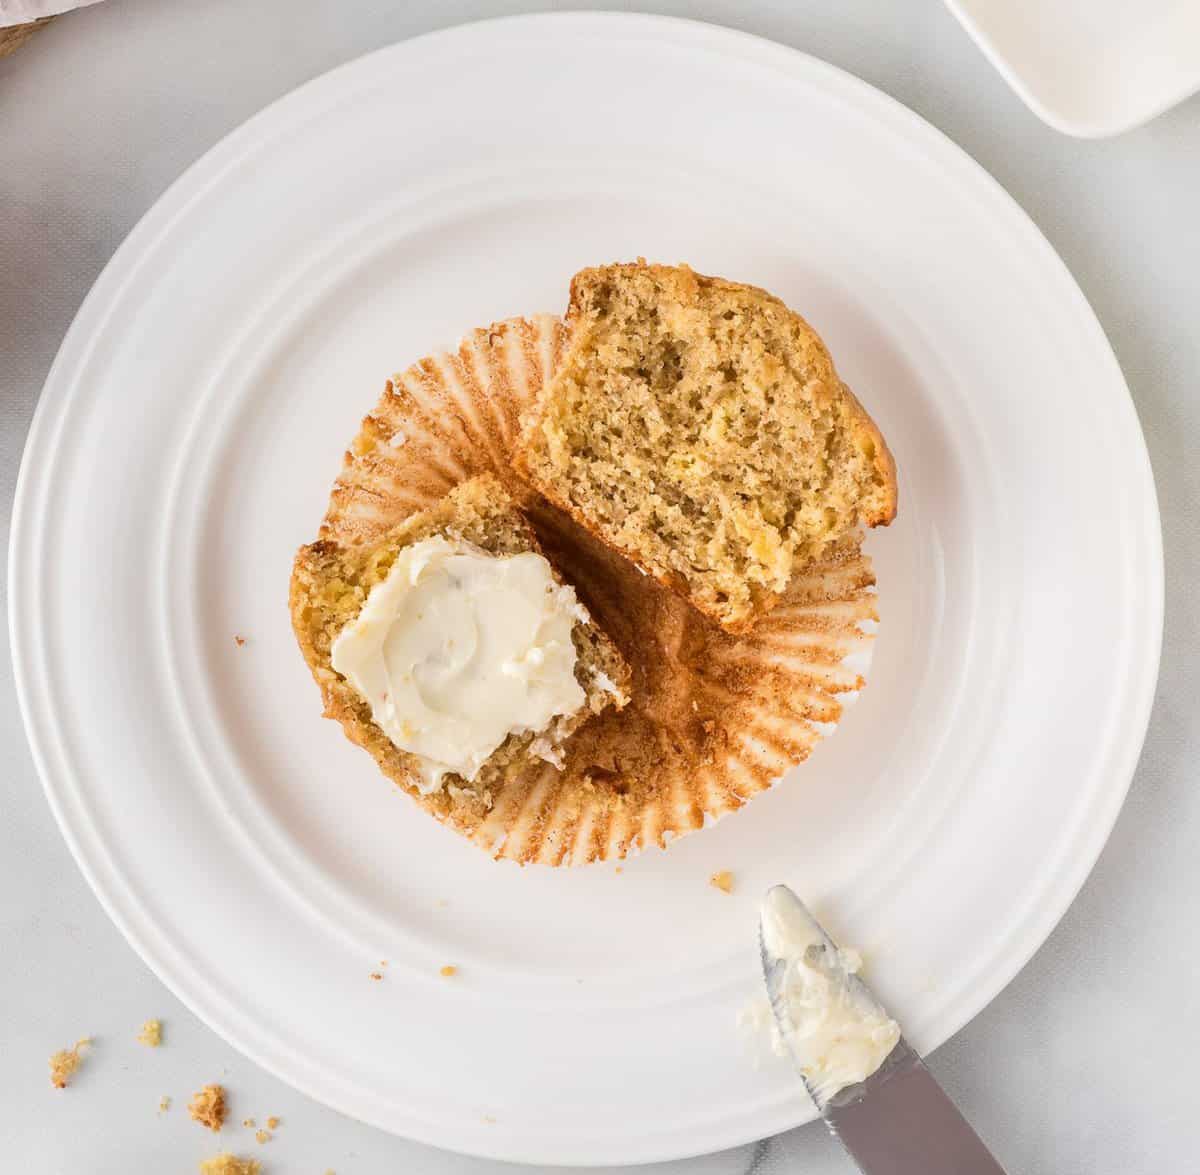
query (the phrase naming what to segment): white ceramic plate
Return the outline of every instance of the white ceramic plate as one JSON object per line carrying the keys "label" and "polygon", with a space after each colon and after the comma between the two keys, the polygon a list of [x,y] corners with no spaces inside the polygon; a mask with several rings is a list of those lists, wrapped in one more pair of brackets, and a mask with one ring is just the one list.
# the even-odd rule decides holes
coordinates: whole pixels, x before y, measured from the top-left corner
{"label": "white ceramic plate", "polygon": [[1140,125],[1200,90],[1200,5],[1194,0],[1142,0],[1134,5],[1125,0],[946,0],[948,6],[1017,94],[1045,123],[1067,134],[1088,139],[1114,135]]}
{"label": "white ceramic plate", "polygon": [[[462,1151],[541,1162],[634,1162],[715,1150],[797,1125],[810,1111],[786,1068],[752,1066],[733,1020],[756,988],[755,900],[769,882],[792,882],[845,939],[865,948],[876,985],[922,1049],[933,1049],[984,1007],[1041,943],[1083,882],[1116,816],[1138,755],[1155,681],[1161,626],[1161,546],[1151,474],[1132,404],[1102,331],[1057,256],[1011,200],[963,153],[901,106],[840,71],[784,48],[717,28],[645,17],[528,17],[460,28],[386,49],[315,81],[259,115],[200,161],[158,202],[113,259],[80,312],[51,372],[24,459],[11,545],[11,638],[30,740],[63,833],[111,916],[161,978],[215,1029],[259,1063],[323,1101],[389,1130]],[[800,772],[726,822],[624,866],[560,871],[497,864],[423,815],[326,721],[289,629],[285,598],[293,549],[312,536],[346,443],[390,372],[481,322],[565,304],[567,278],[581,264],[642,254],[764,284],[811,317],[891,440],[903,475],[900,520],[873,540],[884,617],[869,688],[835,735]],[[737,874],[732,898],[706,884],[716,868]]]}

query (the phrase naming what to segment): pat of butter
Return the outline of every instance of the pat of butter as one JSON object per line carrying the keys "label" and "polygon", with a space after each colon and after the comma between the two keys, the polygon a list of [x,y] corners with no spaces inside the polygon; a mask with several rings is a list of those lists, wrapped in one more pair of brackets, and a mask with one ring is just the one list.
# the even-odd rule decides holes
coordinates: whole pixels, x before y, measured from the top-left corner
{"label": "pat of butter", "polygon": [[371,590],[357,618],[345,626],[332,645],[331,663],[370,705],[373,719],[395,746],[418,757],[421,793],[438,792],[447,773],[473,782],[482,765],[510,734],[544,731],[557,718],[577,712],[586,696],[575,677],[576,650],[571,635],[576,622],[589,619],[571,587],[557,584],[546,559],[533,551],[499,558],[466,543],[438,536],[401,549],[386,578]]}

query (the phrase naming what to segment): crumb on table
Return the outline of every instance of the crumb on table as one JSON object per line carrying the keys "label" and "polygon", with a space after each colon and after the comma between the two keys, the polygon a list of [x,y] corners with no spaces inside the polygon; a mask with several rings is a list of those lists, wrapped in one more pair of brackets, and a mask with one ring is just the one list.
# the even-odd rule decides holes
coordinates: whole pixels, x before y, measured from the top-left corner
{"label": "crumb on table", "polygon": [[162,1022],[158,1019],[151,1019],[144,1022],[137,1038],[139,1042],[149,1047],[160,1047],[162,1040]]}
{"label": "crumb on table", "polygon": [[369,972],[369,978],[374,981],[380,981],[383,977],[382,973],[377,971]]}
{"label": "crumb on table", "polygon": [[255,1125],[255,1119],[251,1117],[243,1119],[242,1123],[243,1127],[248,1128],[253,1128]]}
{"label": "crumb on table", "polygon": [[78,1069],[82,1060],[81,1051],[91,1044],[91,1038],[81,1038],[71,1048],[55,1052],[49,1059],[51,1079],[52,1084],[58,1089],[66,1088],[69,1079]]}
{"label": "crumb on table", "polygon": [[170,1109],[171,1102],[171,1098],[164,1094],[160,1099],[158,1110],[160,1114]]}
{"label": "crumb on table", "polygon": [[199,1167],[200,1175],[259,1175],[262,1166],[257,1160],[240,1158],[230,1153],[223,1153],[212,1158],[201,1161]]}
{"label": "crumb on table", "polygon": [[268,1117],[266,1125],[271,1130],[277,1129],[280,1123],[280,1119],[275,1116]]}
{"label": "crumb on table", "polygon": [[440,975],[447,978],[455,976],[459,970],[456,966],[447,964],[441,967],[440,971]]}
{"label": "crumb on table", "polygon": [[226,1112],[225,1091],[220,1084],[208,1084],[194,1094],[188,1108],[191,1118],[203,1126],[215,1132],[219,1131],[224,1123]]}
{"label": "crumb on table", "polygon": [[243,647],[246,643],[246,638],[236,633],[233,638],[235,643],[238,647]]}
{"label": "crumb on table", "polygon": [[733,889],[733,874],[729,871],[719,871],[712,874],[710,878],[710,884],[725,893],[731,893]]}
{"label": "crumb on table", "polygon": [[271,1139],[272,1135],[267,1130],[259,1129],[255,1135],[255,1139],[260,1145],[265,1143]]}

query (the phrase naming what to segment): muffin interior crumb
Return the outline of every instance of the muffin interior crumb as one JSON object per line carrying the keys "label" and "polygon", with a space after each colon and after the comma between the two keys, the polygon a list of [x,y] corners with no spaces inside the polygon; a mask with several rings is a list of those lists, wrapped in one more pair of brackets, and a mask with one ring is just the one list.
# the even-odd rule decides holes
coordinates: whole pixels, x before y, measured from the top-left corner
{"label": "muffin interior crumb", "polygon": [[819,338],[783,303],[760,290],[695,274],[685,267],[618,265],[583,271],[572,285],[573,334],[568,354],[548,386],[525,438],[525,462],[539,488],[577,513],[606,540],[666,581],[678,583],[698,607],[730,628],[740,624],[787,586],[794,563],[814,558],[862,521],[889,520],[894,487],[878,435],[841,383]]}

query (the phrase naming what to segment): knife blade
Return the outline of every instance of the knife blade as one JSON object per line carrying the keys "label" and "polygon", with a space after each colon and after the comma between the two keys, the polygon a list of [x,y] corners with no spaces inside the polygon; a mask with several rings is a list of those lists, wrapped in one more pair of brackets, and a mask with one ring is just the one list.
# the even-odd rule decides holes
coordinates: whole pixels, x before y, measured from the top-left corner
{"label": "knife blade", "polygon": [[[902,1035],[874,1070],[844,1085],[814,1077],[814,1058],[805,1052],[806,1038],[797,1036],[789,986],[799,961],[836,989],[841,1009],[857,1010],[878,1025],[887,1013],[841,951],[797,896],[784,885],[768,891],[760,921],[760,952],[767,991],[780,1037],[827,1126],[866,1175],[1005,1175],[1002,1168]],[[785,951],[778,925],[789,924],[805,959]],[[812,1008],[812,992],[804,993],[806,1015]]]}

